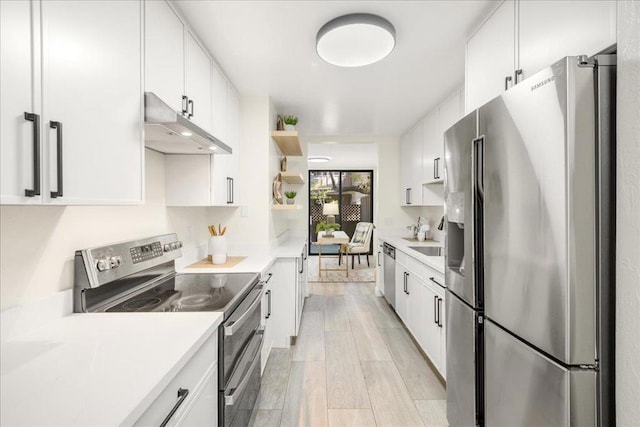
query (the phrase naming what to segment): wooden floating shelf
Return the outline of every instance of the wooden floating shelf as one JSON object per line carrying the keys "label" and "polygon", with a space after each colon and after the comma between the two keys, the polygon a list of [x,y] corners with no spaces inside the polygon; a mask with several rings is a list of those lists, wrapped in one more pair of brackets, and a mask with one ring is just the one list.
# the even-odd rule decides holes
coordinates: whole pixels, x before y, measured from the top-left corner
{"label": "wooden floating shelf", "polygon": [[283,156],[301,156],[303,155],[299,140],[297,131],[273,131],[271,136],[275,141],[279,147],[282,152]]}
{"label": "wooden floating shelf", "polygon": [[274,204],[276,205],[272,205],[272,210],[283,211],[291,211],[298,210],[302,209],[302,205],[295,204],[291,205],[284,204],[280,205],[281,204]]}
{"label": "wooden floating shelf", "polygon": [[301,173],[297,172],[280,172],[280,176],[282,180],[283,181],[289,184],[304,184],[304,179]]}

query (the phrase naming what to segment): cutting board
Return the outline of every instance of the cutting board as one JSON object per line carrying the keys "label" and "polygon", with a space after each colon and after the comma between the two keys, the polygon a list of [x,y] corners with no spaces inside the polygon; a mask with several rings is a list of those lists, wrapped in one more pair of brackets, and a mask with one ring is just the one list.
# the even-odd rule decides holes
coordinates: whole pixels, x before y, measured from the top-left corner
{"label": "cutting board", "polygon": [[223,264],[213,264],[209,258],[205,258],[190,265],[185,268],[231,268],[235,266],[247,258],[246,256],[227,256],[227,262]]}

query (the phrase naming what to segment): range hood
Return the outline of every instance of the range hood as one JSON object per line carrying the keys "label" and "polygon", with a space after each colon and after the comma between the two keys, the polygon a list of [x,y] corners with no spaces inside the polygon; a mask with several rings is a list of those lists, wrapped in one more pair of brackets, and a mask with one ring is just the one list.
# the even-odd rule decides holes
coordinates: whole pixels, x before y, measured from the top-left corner
{"label": "range hood", "polygon": [[222,142],[173,109],[152,92],[145,92],[145,146],[159,152],[169,154],[232,154],[232,148]]}

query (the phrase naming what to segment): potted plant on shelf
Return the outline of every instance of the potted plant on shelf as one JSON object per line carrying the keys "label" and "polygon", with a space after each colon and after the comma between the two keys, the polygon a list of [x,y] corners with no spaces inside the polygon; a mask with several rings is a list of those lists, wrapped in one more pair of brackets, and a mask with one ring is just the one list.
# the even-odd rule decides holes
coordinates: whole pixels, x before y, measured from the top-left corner
{"label": "potted plant on shelf", "polygon": [[340,224],[334,223],[329,223],[325,221],[320,221],[316,226],[316,233],[320,233],[318,232],[323,231],[325,232],[324,236],[327,237],[333,237],[333,234],[334,230],[339,230],[340,228]]}
{"label": "potted plant on shelf", "polygon": [[298,120],[297,116],[290,115],[286,115],[283,119],[284,120],[285,128],[286,131],[295,131],[295,125],[297,125]]}
{"label": "potted plant on shelf", "polygon": [[287,199],[287,204],[294,204],[295,202],[294,198],[296,197],[297,193],[296,191],[288,191],[284,193]]}

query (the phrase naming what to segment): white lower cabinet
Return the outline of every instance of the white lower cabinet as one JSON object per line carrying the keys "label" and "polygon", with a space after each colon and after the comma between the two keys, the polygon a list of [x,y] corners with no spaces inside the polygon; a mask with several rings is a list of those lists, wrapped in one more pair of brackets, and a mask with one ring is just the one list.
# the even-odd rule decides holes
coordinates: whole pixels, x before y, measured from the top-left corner
{"label": "white lower cabinet", "polygon": [[275,267],[271,266],[266,273],[262,275],[262,280],[265,284],[263,290],[262,303],[261,301],[262,315],[261,326],[263,329],[263,342],[261,352],[261,374],[264,370],[271,350],[273,346],[274,327],[273,296],[273,284],[277,279],[275,273]]}
{"label": "white lower cabinet", "polygon": [[135,423],[139,426],[160,425],[168,418],[168,426],[180,425],[187,426],[216,425],[218,413],[217,386],[217,379],[218,338],[217,331],[208,337],[204,343]]}
{"label": "white lower cabinet", "polygon": [[265,328],[264,342],[262,350],[262,370],[267,361],[271,348],[289,348],[293,337],[297,337],[299,330],[307,289],[307,243],[301,249],[301,256],[293,258],[278,258],[274,264],[267,270],[267,275],[263,277],[263,281],[268,279],[268,275],[272,274],[263,294],[263,324]]}
{"label": "white lower cabinet", "polygon": [[444,298],[445,293],[443,288],[437,284],[444,284],[444,279],[442,275],[396,248],[396,312],[415,339],[442,376],[446,378],[445,362],[446,358]]}
{"label": "white lower cabinet", "polygon": [[274,342],[273,347],[284,348],[289,348],[291,344],[291,337],[297,337],[299,330],[303,307],[306,294],[306,278],[301,277],[306,275],[306,261],[303,256],[294,258],[280,258],[276,261],[277,281],[273,284],[274,306],[273,310],[278,312],[276,316]]}
{"label": "white lower cabinet", "polygon": [[384,261],[383,240],[377,240],[376,246],[377,250],[376,255],[377,255],[376,262],[376,288],[378,292],[378,295],[384,295],[384,266],[383,259]]}
{"label": "white lower cabinet", "polygon": [[213,364],[193,394],[191,402],[182,413],[177,415],[176,425],[187,426],[196,426],[215,425],[218,417],[218,401],[217,364]]}

